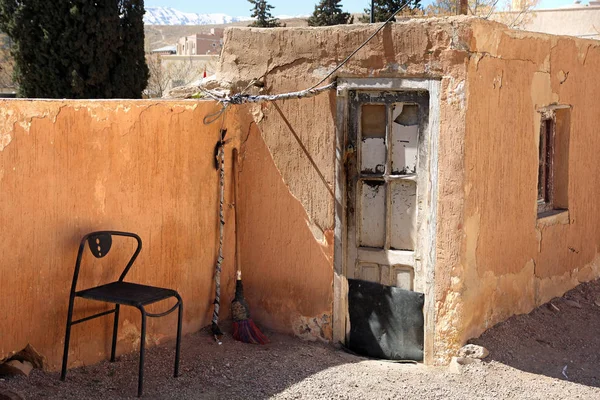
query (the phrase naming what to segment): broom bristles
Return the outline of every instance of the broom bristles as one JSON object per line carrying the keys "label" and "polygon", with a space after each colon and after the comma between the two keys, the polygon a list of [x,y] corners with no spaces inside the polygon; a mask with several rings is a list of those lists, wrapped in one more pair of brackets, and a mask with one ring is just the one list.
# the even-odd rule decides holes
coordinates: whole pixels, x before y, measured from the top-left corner
{"label": "broom bristles", "polygon": [[252,319],[244,319],[246,320],[237,321],[233,323],[233,339],[246,343],[253,344],[259,344],[263,345],[269,343],[269,339],[265,336],[255,324]]}

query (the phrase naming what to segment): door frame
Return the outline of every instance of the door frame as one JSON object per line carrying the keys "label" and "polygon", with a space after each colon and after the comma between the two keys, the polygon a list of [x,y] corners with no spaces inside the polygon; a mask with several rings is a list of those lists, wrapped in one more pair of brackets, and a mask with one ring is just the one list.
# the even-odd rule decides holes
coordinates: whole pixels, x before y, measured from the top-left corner
{"label": "door frame", "polygon": [[426,215],[424,232],[419,238],[419,249],[422,256],[420,261],[425,275],[424,336],[424,364],[433,364],[434,358],[435,322],[435,282],[438,176],[438,153],[440,114],[440,91],[441,83],[439,79],[397,78],[338,78],[336,109],[335,174],[335,210],[334,283],[333,334],[334,342],[345,344],[349,331],[347,266],[346,262],[349,243],[347,239],[346,180],[346,159],[354,156],[355,149],[347,149],[349,106],[348,95],[350,91],[427,91],[429,95],[429,112],[427,161],[425,193],[423,197],[426,201],[424,209]]}

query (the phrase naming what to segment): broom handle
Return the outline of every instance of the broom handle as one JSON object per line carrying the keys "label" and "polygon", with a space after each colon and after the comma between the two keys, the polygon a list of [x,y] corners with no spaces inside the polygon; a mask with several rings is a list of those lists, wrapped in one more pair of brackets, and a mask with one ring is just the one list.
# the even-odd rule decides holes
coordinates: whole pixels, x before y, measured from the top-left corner
{"label": "broom handle", "polygon": [[232,164],[233,174],[234,197],[235,213],[234,219],[235,225],[235,253],[236,275],[236,280],[241,280],[241,261],[239,239],[239,229],[238,231],[239,217],[238,215],[239,211],[239,207],[238,188],[239,180],[238,149],[234,148],[233,151],[233,160]]}

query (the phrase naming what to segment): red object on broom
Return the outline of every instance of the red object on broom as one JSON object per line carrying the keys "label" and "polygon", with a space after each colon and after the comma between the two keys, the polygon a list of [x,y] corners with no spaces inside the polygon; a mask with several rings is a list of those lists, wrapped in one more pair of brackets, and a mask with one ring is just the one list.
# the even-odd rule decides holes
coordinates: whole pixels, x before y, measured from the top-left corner
{"label": "red object on broom", "polygon": [[243,294],[243,287],[241,275],[241,264],[238,231],[238,206],[239,206],[237,185],[238,183],[237,166],[238,158],[237,149],[233,150],[233,164],[235,207],[235,214],[236,252],[235,256],[237,274],[235,297],[231,304],[233,320],[233,338],[244,343],[257,344],[264,344],[269,343],[269,339],[263,334],[250,317],[250,313],[248,305]]}
{"label": "red object on broom", "polygon": [[207,76],[206,66],[205,68],[204,66],[203,78],[206,78]]}

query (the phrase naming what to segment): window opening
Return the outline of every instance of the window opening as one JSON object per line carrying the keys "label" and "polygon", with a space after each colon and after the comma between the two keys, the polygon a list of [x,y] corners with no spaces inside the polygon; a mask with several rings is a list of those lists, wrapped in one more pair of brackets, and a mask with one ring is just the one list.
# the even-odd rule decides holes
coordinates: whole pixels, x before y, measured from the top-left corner
{"label": "window opening", "polygon": [[545,216],[551,212],[568,210],[568,181],[569,173],[568,169],[569,159],[570,125],[570,107],[561,105],[552,105],[541,110],[541,119],[539,135],[538,162],[538,177],[537,194],[538,216]]}
{"label": "window opening", "polygon": [[551,118],[546,118],[541,122],[539,145],[539,162],[538,185],[538,211],[541,212],[552,210],[553,167],[552,169],[554,150],[554,120]]}

